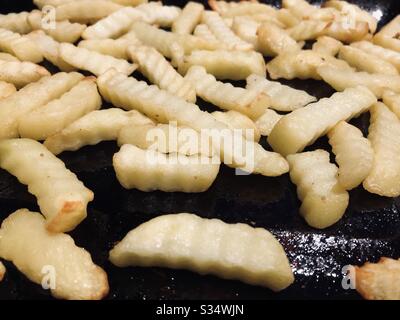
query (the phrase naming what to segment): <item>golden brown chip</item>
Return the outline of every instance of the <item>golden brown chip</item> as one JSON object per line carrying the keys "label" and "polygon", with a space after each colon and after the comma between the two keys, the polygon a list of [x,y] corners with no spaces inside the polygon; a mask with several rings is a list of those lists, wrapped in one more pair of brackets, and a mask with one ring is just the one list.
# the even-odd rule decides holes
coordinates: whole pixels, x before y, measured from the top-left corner
{"label": "golden brown chip", "polygon": [[396,260],[389,258],[381,258],[378,263],[367,263],[361,267],[355,267],[356,283],[356,289],[365,299],[372,300],[400,300],[400,259]]}

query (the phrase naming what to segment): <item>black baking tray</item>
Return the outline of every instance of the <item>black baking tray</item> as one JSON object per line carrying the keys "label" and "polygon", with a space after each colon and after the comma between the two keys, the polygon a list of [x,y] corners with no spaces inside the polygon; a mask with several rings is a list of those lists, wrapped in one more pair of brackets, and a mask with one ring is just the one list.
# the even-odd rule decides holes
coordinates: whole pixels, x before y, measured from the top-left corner
{"label": "black baking tray", "polygon": [[[360,187],[350,192],[350,204],[343,219],[332,227],[319,231],[308,226],[299,215],[300,202],[297,198],[295,186],[291,183],[288,174],[277,178],[258,176],[235,176],[234,170],[223,166],[213,186],[205,193],[193,194],[153,192],[149,193],[123,189],[116,179],[112,166],[112,156],[119,149],[114,142],[105,142],[96,146],[86,147],[74,153],[66,152],[60,156],[70,170],[76,173],[86,186],[94,191],[95,199],[89,206],[87,219],[71,234],[78,245],[87,249],[92,255],[94,261],[105,269],[109,277],[110,291],[107,299],[217,299],[361,299],[355,290],[346,290],[342,288],[343,267],[351,264],[360,265],[367,261],[375,262],[382,256],[400,258],[400,200],[376,196],[368,193]],[[275,234],[286,250],[296,278],[295,283],[283,292],[276,293],[264,288],[243,284],[237,281],[222,280],[212,276],[202,276],[186,271],[157,268],[116,268],[107,259],[109,250],[133,228],[159,215],[180,212],[190,212],[206,218],[219,218],[228,223],[244,222],[253,226],[266,228]],[[35,199],[14,177],[0,169],[0,222],[18,208],[38,209]],[[7,274],[0,286],[0,299],[51,299],[49,292],[32,283],[10,263],[6,262]],[[400,13],[400,2],[395,0],[363,1],[350,1],[379,16],[381,26]],[[320,98],[329,96],[335,91],[323,82],[309,80],[305,81],[282,81],[292,86],[302,89]],[[0,7],[1,13],[18,12],[35,8],[30,1],[1,0]],[[368,130],[369,116],[365,114],[351,121],[366,134]],[[330,151],[326,138],[320,138],[309,150],[321,147]],[[199,100],[199,105],[207,111],[215,108]],[[184,5],[187,1],[164,1],[165,4]],[[279,6],[281,1],[265,1]],[[263,137],[263,146],[269,147]]]}

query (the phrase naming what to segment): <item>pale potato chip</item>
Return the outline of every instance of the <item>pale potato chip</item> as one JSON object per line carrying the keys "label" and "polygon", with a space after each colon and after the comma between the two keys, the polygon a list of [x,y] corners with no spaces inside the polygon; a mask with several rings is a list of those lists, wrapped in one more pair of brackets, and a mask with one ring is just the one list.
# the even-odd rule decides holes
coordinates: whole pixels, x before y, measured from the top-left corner
{"label": "pale potato chip", "polygon": [[241,87],[236,87],[229,83],[224,83],[216,80],[214,76],[206,72],[205,68],[200,66],[191,66],[184,79],[193,85],[198,96],[207,101],[224,110],[234,110],[242,113],[248,116],[252,119],[256,119],[263,114],[265,110],[269,105],[269,97],[264,93],[253,90],[248,90]]}
{"label": "pale potato chip", "polygon": [[50,74],[45,68],[36,64],[29,62],[24,62],[14,61],[10,62],[4,61],[0,61],[0,81],[8,82],[14,84],[18,89],[32,82],[36,82],[41,78],[45,76],[49,76]]}
{"label": "pale potato chip", "polygon": [[204,219],[192,214],[175,214],[158,217],[142,225],[128,233],[125,238],[110,251],[110,259],[113,264],[120,267],[135,266],[155,266],[175,268],[185,268],[201,274],[213,274],[223,278],[239,280],[250,284],[264,286],[276,291],[282,290],[289,286],[295,279],[283,248],[273,235],[266,230],[260,228],[256,229],[244,224],[227,224],[219,220]]}
{"label": "pale potato chip", "polygon": [[298,90],[274,81],[270,81],[265,78],[255,74],[251,74],[246,80],[247,83],[246,88],[249,89],[263,92],[270,97],[270,108],[280,111],[288,112],[305,106],[312,102],[315,102],[317,99],[306,92],[301,90]]}
{"label": "pale potato chip", "polygon": [[21,118],[33,110],[59,97],[64,93],[69,90],[83,78],[83,75],[76,73],[57,73],[55,75],[41,78],[38,82],[31,83],[8,97],[0,100],[0,139],[7,138],[14,138],[18,137],[18,123]]}
{"label": "pale potato chip", "polygon": [[342,46],[339,52],[339,58],[344,60],[348,62],[351,66],[361,71],[365,71],[369,73],[383,74],[390,75],[399,75],[397,69],[390,63],[380,58],[365,52],[362,50],[355,47],[349,46]]}
{"label": "pale potato chip", "polygon": [[223,1],[209,0],[208,3],[213,10],[218,12],[221,16],[228,17],[232,17],[250,15],[254,15],[258,14],[268,16],[273,16],[277,14],[277,10],[273,7],[264,3],[260,3],[257,1],[247,1],[235,2],[231,1],[229,2]]}
{"label": "pale potato chip", "polygon": [[33,2],[37,7],[41,9],[46,6],[51,6],[56,7],[69,2],[79,1],[77,0],[33,0]]}
{"label": "pale potato chip", "polygon": [[128,54],[132,61],[138,64],[140,72],[153,83],[158,85],[162,89],[167,91],[190,102],[196,102],[196,92],[194,87],[190,82],[185,80],[172,66],[164,57],[164,56],[155,49],[151,47],[143,46],[132,46],[128,48]]}
{"label": "pale potato chip", "polygon": [[197,66],[195,65],[203,66],[207,71],[209,73],[213,75],[218,79],[223,80],[227,79],[236,80],[243,80],[252,74],[257,74],[265,77],[266,73],[265,66],[265,62],[263,57],[260,53],[253,51],[241,51],[219,50],[210,51],[206,50],[197,50],[192,52],[190,56],[185,56],[183,67],[180,69],[181,73],[185,73],[190,66]]}
{"label": "pale potato chip", "polygon": [[389,89],[396,92],[400,92],[400,75],[371,74],[366,72],[356,72],[351,70],[339,69],[329,66],[322,66],[317,69],[317,71],[321,78],[336,90],[338,91],[342,91],[347,88],[355,87],[360,85],[366,87],[374,93],[379,98],[381,98],[385,89]]}
{"label": "pale potato chip", "polygon": [[193,33],[194,35],[207,41],[213,43],[218,43],[218,39],[215,36],[210,30],[206,24],[198,24],[195,28]]}
{"label": "pale potato chip", "polygon": [[374,44],[375,44],[384,48],[398,52],[400,52],[400,39],[390,37],[382,35],[375,35],[373,39]]}
{"label": "pale potato chip", "polygon": [[202,22],[208,26],[210,30],[215,36],[215,37],[231,50],[251,50],[254,48],[251,44],[244,41],[240,38],[226,25],[224,21],[219,14],[215,12],[205,11],[202,15]]}
{"label": "pale potato chip", "polygon": [[335,16],[332,12],[332,10],[326,9],[322,9],[312,5],[305,0],[282,0],[282,7],[289,10],[295,16],[302,20],[323,20],[328,21],[333,20]]}
{"label": "pale potato chip", "polygon": [[360,41],[367,41],[372,43],[373,41],[373,35],[369,33]]}
{"label": "pale potato chip", "polygon": [[56,19],[59,21],[68,20],[72,22],[76,22],[85,24],[89,24],[97,21],[105,17],[122,8],[122,6],[117,4],[110,1],[100,0],[96,0],[95,4],[92,0],[80,0],[78,1],[73,1],[62,4],[56,7]]}
{"label": "pale potato chip", "polygon": [[0,28],[0,50],[11,54],[15,56],[22,61],[29,61],[34,63],[38,63],[42,61],[43,57],[38,47],[28,38],[17,33],[4,29]]}
{"label": "pale potato chip", "polygon": [[0,81],[0,100],[8,97],[13,94],[17,91],[15,86],[12,84],[2,81]]}
{"label": "pale potato chip", "polygon": [[345,1],[329,0],[322,5],[325,7],[331,7],[336,9],[340,11],[344,14],[348,16],[356,21],[360,21],[367,22],[369,26],[369,30],[372,34],[376,32],[378,22],[376,18],[371,14],[367,11],[363,10],[358,6]]}
{"label": "pale potato chip", "polygon": [[32,29],[27,19],[29,14],[29,12],[22,12],[18,13],[0,14],[0,28],[8,29],[8,30],[21,34],[25,34],[29,33]]}
{"label": "pale potato chip", "polygon": [[380,46],[374,44],[368,41],[359,41],[361,42],[356,42],[351,44],[351,46],[358,48],[370,54],[380,58],[392,64],[400,71],[400,54],[399,52],[384,48]]}
{"label": "pale potato chip", "polygon": [[332,151],[336,156],[336,162],[339,166],[338,177],[339,184],[347,190],[353,189],[360,185],[370,173],[372,169],[374,158],[374,152],[368,139],[364,138],[362,132],[357,128],[344,121],[340,121],[333,129],[328,132],[329,142],[332,147]]}
{"label": "pale potato chip", "polygon": [[338,169],[334,164],[330,163],[330,157],[327,151],[319,149],[315,151],[289,155],[287,159],[290,165],[290,177],[293,183],[296,184],[298,197],[302,202],[300,209],[300,213],[309,225],[318,229],[324,229],[331,226],[340,220],[345,212],[349,202],[349,195],[345,189],[340,185],[337,179]]}
{"label": "pale potato chip", "polygon": [[368,35],[369,27],[367,22],[363,22],[357,21],[354,25],[350,24],[346,24],[346,22],[341,21],[335,22],[330,23],[324,31],[323,35],[325,35],[346,43],[352,43],[352,42],[364,40],[367,35]]}
{"label": "pale potato chip", "polygon": [[188,156],[200,155],[211,157],[215,154],[207,136],[202,135],[192,128],[176,126],[172,123],[168,124],[157,124],[148,122],[141,124],[127,125],[120,130],[118,137],[118,145],[121,146],[127,144],[134,145],[143,150],[151,149],[166,154],[177,153]]}
{"label": "pale potato chip", "polygon": [[277,18],[286,28],[290,28],[295,26],[301,22],[301,19],[300,19],[289,10],[285,8],[281,8],[283,9],[278,10],[277,14]]}
{"label": "pale potato chip", "polygon": [[19,59],[12,55],[7,53],[1,52],[0,53],[0,60],[5,61],[11,62],[14,61],[14,62],[16,61],[20,61]]}
{"label": "pale potato chip", "polygon": [[174,43],[170,45],[171,65],[178,69],[184,65],[185,52],[183,47],[177,43]]}
{"label": "pale potato chip", "polygon": [[[192,109],[192,108],[197,106],[173,95],[155,85],[148,85],[146,82],[137,80],[133,77],[128,77],[111,69],[97,79],[97,84],[103,99],[110,102],[116,106],[128,110],[137,110],[140,112],[161,123],[167,123],[170,121],[175,121],[178,119],[168,118],[174,114],[168,112],[167,106],[164,105],[161,101],[167,102],[167,97],[173,99],[176,104],[182,105],[181,114],[176,114],[179,116],[190,116],[183,114],[184,106],[186,110]],[[156,95],[160,96],[156,101]],[[161,95],[166,96],[161,99]],[[168,101],[168,105],[172,102]]]}
{"label": "pale potato chip", "polygon": [[400,94],[394,92],[390,90],[384,90],[382,96],[382,100],[385,105],[400,119]]}
{"label": "pale potato chip", "polygon": [[219,47],[219,43],[206,40],[202,38],[191,35],[181,35],[170,32],[160,29],[156,27],[140,21],[133,23],[131,29],[135,34],[140,41],[144,44],[153,47],[163,54],[166,58],[171,58],[171,53],[170,49],[172,44],[176,43],[182,46],[186,54],[190,53],[194,50],[214,50]]}
{"label": "pale potato chip", "polygon": [[89,202],[93,200],[94,196],[92,192],[83,185],[78,179],[75,174],[68,170],[63,162],[57,158],[43,145],[36,141],[28,139],[11,139],[0,141],[0,167],[16,177],[21,183],[27,185],[29,192],[36,196],[40,208],[43,214],[46,218],[46,229],[52,232],[67,232],[72,230],[86,218],[87,214],[86,209]]}
{"label": "pale potato chip", "polygon": [[208,4],[212,10],[217,12],[222,16],[223,16],[225,12],[234,7],[239,5],[239,3],[231,1],[223,1],[213,0],[209,0],[208,3]]}
{"label": "pale potato chip", "polygon": [[324,135],[338,123],[343,120],[348,120],[366,111],[377,101],[375,96],[365,87],[347,88],[344,92],[334,94],[329,98],[324,98],[303,108],[298,109],[289,114],[284,116],[275,126],[268,138],[269,143],[273,149],[281,154],[286,155],[302,151],[306,146],[310,145],[320,137]]}
{"label": "pale potato chip", "polygon": [[80,39],[83,33],[86,28],[86,25],[77,23],[70,23],[69,21],[65,20],[63,21],[58,21],[57,20],[55,29],[45,29],[46,32],[53,38],[57,41],[59,42],[63,42],[74,43]]}
{"label": "pale potato chip", "polygon": [[400,300],[400,259],[396,260],[388,258],[381,258],[378,263],[370,263],[368,262],[361,267],[355,267],[356,290],[367,300]]}
{"label": "pale potato chip", "polygon": [[243,15],[230,18],[231,24],[230,28],[232,28],[234,18],[241,18],[255,22],[260,24],[265,23],[271,23],[277,26],[277,27],[285,29],[286,25],[281,22],[280,22],[278,18],[274,16],[268,16],[264,14],[256,14],[252,15]]}
{"label": "pale potato chip", "polygon": [[272,23],[264,23],[260,25],[257,31],[258,42],[257,48],[263,53],[269,56],[275,56],[280,55],[287,52],[296,52],[302,50],[298,43],[294,40],[286,30],[280,28]]}
{"label": "pale potato chip", "polygon": [[51,233],[46,230],[46,220],[38,213],[31,212],[26,209],[22,209],[15,212],[3,221],[0,231],[0,257],[10,261],[29,279],[40,286],[46,281],[46,275],[50,276],[49,281],[54,281],[54,288],[50,289],[53,296],[60,299],[77,300],[98,300],[103,298],[108,294],[109,288],[107,276],[104,270],[94,264],[90,255],[86,250],[77,246],[69,235]]}
{"label": "pale potato chip", "polygon": [[84,40],[80,41],[78,47],[81,48],[85,48],[91,51],[95,51],[102,54],[112,56],[118,59],[123,59],[128,60],[129,58],[128,52],[127,50],[129,46],[140,46],[141,44],[139,40],[135,40],[125,39],[120,38],[118,39],[102,39]]}
{"label": "pale potato chip", "polygon": [[322,35],[323,35],[324,31],[328,26],[329,22],[325,21],[315,20],[304,20],[287,30],[287,32],[290,36],[292,38],[297,41],[309,40],[313,40],[317,38]]}
{"label": "pale potato chip", "polygon": [[68,72],[71,71],[76,70],[76,68],[67,63],[61,58],[60,53],[60,44],[51,37],[47,35],[41,30],[37,30],[27,35],[27,37],[33,41],[37,46],[46,60],[47,60],[57,67],[62,71]]}
{"label": "pale potato chip", "polygon": [[181,12],[181,8],[174,6],[168,6],[164,5],[160,2],[150,2],[137,6],[136,8],[145,14],[145,19],[144,21],[150,24],[154,24],[163,27],[171,27],[173,22],[177,19]]}
{"label": "pale potato chip", "polygon": [[181,13],[173,23],[172,26],[172,31],[179,34],[191,34],[196,26],[200,23],[204,11],[204,7],[202,4],[190,1],[189,1],[183,9]]}
{"label": "pale potato chip", "polygon": [[120,37],[115,40],[127,40],[131,41],[135,43],[141,43],[137,37],[136,36],[135,32],[131,30],[130,31],[126,33]]}
{"label": "pale potato chip", "polygon": [[59,132],[54,135],[49,137],[45,140],[44,144],[53,154],[57,155],[65,151],[74,151],[78,150],[84,146],[91,145],[95,145],[103,141],[108,141],[117,140],[120,130],[124,127],[128,125],[133,127],[146,124],[151,124],[154,122],[135,110],[127,112],[117,108],[108,109],[93,111],[85,115],[69,125]]}
{"label": "pale potato chip", "polygon": [[400,51],[400,41],[398,37],[398,35],[400,31],[400,15],[397,15],[392,21],[387,24],[377,33],[375,35],[373,39],[374,43],[375,43],[386,48],[388,48],[396,51]]}
{"label": "pale potato chip", "polygon": [[60,46],[60,55],[63,60],[67,63],[79,69],[89,71],[95,75],[98,76],[102,74],[108,70],[113,68],[122,73],[128,75],[132,73],[137,69],[137,65],[128,63],[126,60],[119,59],[93,51],[81,47],[77,47],[71,44],[67,43],[62,43]]}
{"label": "pale potato chip", "polygon": [[[226,23],[224,24],[230,28],[232,28],[233,20],[233,18],[231,18],[223,17],[223,21]],[[204,10],[208,12],[210,11],[206,10]]]}
{"label": "pale potato chip", "polygon": [[[104,99],[111,102],[116,106],[128,109],[136,109],[141,112],[162,123],[167,123],[170,121],[176,121],[177,125],[191,127],[199,132],[203,132],[207,135],[217,134],[215,149],[227,165],[244,170],[269,176],[270,175],[275,176],[280,175],[288,171],[288,166],[286,160],[277,153],[269,152],[262,148],[260,145],[250,141],[245,141],[250,149],[250,153],[246,153],[244,158],[235,151],[235,146],[229,140],[225,141],[225,135],[232,137],[232,131],[229,127],[215,119],[212,115],[207,112],[201,111],[197,105],[187,102],[183,99],[172,95],[154,85],[150,86],[146,83],[142,81],[138,81],[132,77],[128,77],[113,70],[111,70],[99,77],[97,82],[100,92]],[[242,141],[242,136],[238,137],[234,136]]]}
{"label": "pale potato chip", "polygon": [[208,190],[218,175],[220,164],[219,159],[215,158],[212,159],[206,156],[200,155],[187,156],[180,154],[172,154],[167,155],[154,150],[144,150],[132,145],[126,145],[122,146],[120,151],[113,156],[113,164],[117,178],[123,187],[127,189],[137,189],[146,192],[157,190],[168,192],[176,192],[195,193],[204,192]]}
{"label": "pale potato chip", "polygon": [[326,36],[322,36],[317,38],[317,40],[313,45],[312,50],[326,55],[335,56],[339,53],[339,51],[343,45],[341,42],[331,37]]}
{"label": "pale potato chip", "polygon": [[238,6],[239,3],[235,2],[227,1],[209,0],[208,0],[208,4],[210,8],[218,13],[222,16],[223,16],[226,11],[233,7]]}
{"label": "pale potato chip", "polygon": [[354,71],[345,61],[337,59],[335,57],[317,52],[312,50],[302,50],[295,52],[287,52],[282,54],[275,58],[267,64],[267,70],[271,78],[274,79],[282,78],[290,80],[295,78],[304,79],[310,79],[321,80],[321,76],[317,70],[320,66],[328,66],[339,71],[344,69],[347,73]]}
{"label": "pale potato chip", "polygon": [[30,13],[28,17],[28,21],[30,25],[33,30],[42,30],[51,37],[55,40],[59,42],[64,42],[75,43],[79,39],[86,28],[86,25],[77,23],[72,23],[67,20],[55,22],[54,28],[44,28],[42,18],[43,20],[43,14],[40,10],[35,10]]}
{"label": "pale potato chip", "polygon": [[128,6],[137,6],[141,4],[146,3],[149,1],[147,0],[109,0],[121,5]]}
{"label": "pale potato chip", "polygon": [[258,128],[254,122],[250,118],[243,114],[233,110],[231,110],[226,112],[216,111],[211,114],[219,121],[226,124],[230,129],[235,130],[241,130],[244,137],[249,140],[253,140],[257,142],[260,140],[260,133]]}
{"label": "pale potato chip", "polygon": [[114,12],[106,17],[100,20],[91,26],[90,26],[82,33],[82,38],[87,39],[100,39],[115,38],[127,32],[130,28],[133,22],[139,20],[145,20],[145,12],[140,11],[136,8],[128,7],[124,7],[119,10]]}
{"label": "pale potato chip", "polygon": [[62,95],[59,99],[53,100],[47,104],[30,112],[20,119],[18,129],[20,137],[28,138],[41,141],[59,132],[75,121],[91,111],[99,109],[102,103],[101,98],[97,90],[96,81],[95,77],[88,77],[80,82],[69,91]]}
{"label": "pale potato chip", "polygon": [[[36,6],[41,9],[46,6],[50,6],[57,7],[64,4],[71,2],[77,2],[82,0],[35,0],[33,1]],[[108,1],[112,2],[125,6],[135,6],[139,5],[143,3],[147,3],[149,1],[147,0],[105,0]]]}
{"label": "pale potato chip", "polygon": [[264,136],[269,136],[276,124],[281,120],[283,116],[279,114],[275,111],[271,109],[267,109],[262,116],[258,118],[255,122],[256,125],[259,130],[261,135]]}
{"label": "pale potato chip", "polygon": [[397,138],[400,133],[400,121],[393,112],[392,112],[382,103],[378,102],[371,107],[370,111],[371,115],[369,133],[368,138],[371,142],[374,153],[374,163],[373,168],[370,174],[365,180],[363,184],[364,188],[369,192],[388,197],[398,197],[400,194],[400,185],[398,182],[400,178],[400,142]]}
{"label": "pale potato chip", "polygon": [[246,17],[239,16],[234,18],[233,21],[232,25],[232,29],[235,33],[238,36],[245,41],[251,44],[252,44],[256,51],[260,51],[260,49],[258,45],[258,40],[257,31],[261,24],[260,23]]}

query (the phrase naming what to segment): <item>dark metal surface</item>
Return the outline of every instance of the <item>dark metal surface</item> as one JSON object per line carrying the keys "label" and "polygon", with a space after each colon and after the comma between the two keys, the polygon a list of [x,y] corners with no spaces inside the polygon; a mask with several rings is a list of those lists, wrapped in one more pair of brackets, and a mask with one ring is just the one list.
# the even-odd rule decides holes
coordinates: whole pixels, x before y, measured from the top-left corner
{"label": "dark metal surface", "polygon": [[[349,264],[361,264],[367,261],[376,261],[382,256],[400,258],[400,200],[380,197],[369,194],[361,188],[351,191],[350,205],[343,219],[333,227],[322,231],[315,230],[306,225],[297,212],[300,204],[297,199],[295,188],[290,182],[288,175],[277,178],[270,178],[259,176],[235,176],[233,170],[223,167],[216,181],[210,190],[201,194],[164,193],[160,192],[145,193],[134,190],[124,190],[116,180],[111,161],[114,152],[118,150],[115,143],[107,142],[91,147],[87,147],[75,153],[65,153],[61,155],[68,168],[75,172],[84,183],[95,192],[95,199],[89,206],[88,217],[72,234],[78,245],[86,248],[92,255],[95,262],[104,267],[109,276],[110,292],[108,299],[327,299],[360,299],[355,291],[341,289],[342,267]],[[228,281],[209,276],[201,276],[191,272],[153,268],[116,268],[107,261],[108,250],[130,230],[142,223],[161,214],[191,212],[207,218],[219,218],[227,222],[242,222],[271,230],[284,246],[294,270],[296,282],[282,293],[273,293],[267,289],[246,285],[236,281]],[[35,199],[16,179],[0,169],[0,222],[16,209],[25,207],[34,210],[38,210]],[[6,278],[0,285],[0,299],[50,299],[49,293],[29,281],[9,263],[5,263],[7,270]],[[382,14],[381,23],[386,23],[400,12],[399,1],[352,1],[371,11],[381,10]],[[295,87],[303,89],[320,98],[328,96],[334,91],[328,86],[319,81],[284,81]],[[31,9],[30,1],[3,1],[0,8],[4,13]],[[366,133],[368,128],[368,114],[351,121]],[[321,138],[310,149],[318,147],[330,150],[326,138]],[[206,109],[212,108],[201,101],[200,106]],[[186,1],[165,1],[182,5]]]}

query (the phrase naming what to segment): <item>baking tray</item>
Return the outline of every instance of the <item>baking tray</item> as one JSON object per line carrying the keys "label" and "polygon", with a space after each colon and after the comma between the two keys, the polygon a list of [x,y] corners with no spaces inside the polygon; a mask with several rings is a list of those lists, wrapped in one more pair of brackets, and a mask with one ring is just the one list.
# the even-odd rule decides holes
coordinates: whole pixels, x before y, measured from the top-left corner
{"label": "baking tray", "polygon": [[[119,149],[114,142],[105,142],[96,146],[86,147],[74,153],[66,152],[59,156],[95,194],[95,199],[89,206],[87,219],[71,234],[78,245],[87,249],[92,255],[94,261],[105,269],[109,277],[110,291],[107,299],[217,299],[361,299],[356,291],[342,289],[342,267],[351,264],[360,265],[367,261],[375,262],[382,256],[400,258],[400,200],[376,196],[368,193],[360,187],[350,192],[350,204],[344,217],[338,224],[321,231],[310,228],[298,214],[300,203],[297,198],[295,186],[291,184],[288,174],[277,178],[258,176],[235,176],[234,170],[223,166],[215,183],[207,192],[199,194],[167,193],[159,192],[145,193],[134,190],[124,190],[117,181],[112,166],[112,156]],[[222,280],[212,276],[202,276],[186,271],[157,268],[116,268],[107,261],[108,252],[126,233],[140,224],[162,214],[190,212],[206,218],[218,218],[230,223],[243,222],[253,226],[266,228],[275,234],[286,250],[296,278],[295,283],[283,292],[276,293],[264,288],[243,284],[237,281]],[[5,171],[0,170],[0,222],[18,208],[38,209],[35,198],[27,192],[27,188]],[[0,299],[51,299],[49,292],[30,282],[10,263],[6,262],[7,274],[0,286]],[[385,24],[400,12],[400,2],[395,0],[363,1],[351,1],[380,17],[380,25]],[[330,96],[335,91],[321,81],[304,81],[281,81],[296,88],[303,89],[319,98]],[[0,7],[2,13],[15,12],[34,9],[30,1],[1,0]],[[351,121],[366,134],[368,129],[369,117],[365,114]],[[309,150],[321,147],[330,150],[325,137],[317,141]],[[214,107],[200,100],[199,105],[206,110],[214,110]],[[187,1],[166,1],[163,3],[183,6]],[[266,1],[279,7],[279,1]],[[263,144],[267,149],[266,141],[263,137]]]}

